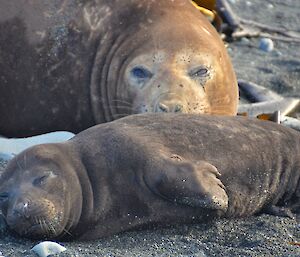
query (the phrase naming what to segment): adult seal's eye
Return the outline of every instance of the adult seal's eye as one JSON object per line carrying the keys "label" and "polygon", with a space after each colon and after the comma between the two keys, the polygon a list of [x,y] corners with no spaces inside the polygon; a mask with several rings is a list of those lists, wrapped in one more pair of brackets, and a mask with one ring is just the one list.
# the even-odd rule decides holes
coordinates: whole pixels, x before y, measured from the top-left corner
{"label": "adult seal's eye", "polygon": [[148,70],[146,68],[140,67],[136,67],[131,70],[131,73],[135,78],[143,80],[144,79],[148,79],[152,77],[152,73]]}
{"label": "adult seal's eye", "polygon": [[130,69],[129,84],[135,87],[140,89],[144,87],[146,83],[150,80],[153,75],[149,70],[143,67],[139,66],[136,67],[134,67],[131,71]]}
{"label": "adult seal's eye", "polygon": [[203,67],[198,67],[194,69],[189,72],[189,74],[192,78],[196,78],[207,77],[209,74],[209,70],[207,68]]}

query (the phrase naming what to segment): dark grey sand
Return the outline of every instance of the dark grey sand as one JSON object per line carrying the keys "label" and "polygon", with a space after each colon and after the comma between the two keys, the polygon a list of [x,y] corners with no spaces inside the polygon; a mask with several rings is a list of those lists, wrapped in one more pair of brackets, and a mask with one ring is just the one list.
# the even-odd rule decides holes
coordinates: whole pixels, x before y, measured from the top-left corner
{"label": "dark grey sand", "polygon": [[[235,70],[239,79],[243,79],[251,81],[269,88],[285,96],[291,96],[300,97],[300,44],[274,41],[275,47],[274,51],[270,53],[263,52],[258,47],[259,43],[259,39],[241,40],[243,41],[231,43],[228,48],[234,64]],[[248,1],[244,0],[234,0],[237,2],[231,5],[236,14],[245,19],[254,20],[272,26],[280,27],[300,32],[300,0],[269,0],[265,1],[255,0]],[[252,5],[247,4],[247,2]]]}
{"label": "dark grey sand", "polygon": [[[296,221],[286,218],[282,218],[266,215],[237,220],[220,220],[210,224],[184,225],[173,228],[129,232],[106,239],[89,242],[80,242],[62,243],[68,250],[58,256],[197,256],[201,257],[210,256],[300,256],[300,246],[291,245],[290,242],[300,242],[300,229]],[[275,50],[269,54],[258,49],[258,39],[251,39],[229,44],[229,52],[232,57],[238,78],[245,79],[270,88],[283,95],[300,97],[300,44],[287,43],[275,41]],[[267,1],[255,0],[248,1],[242,0],[237,0],[232,5],[237,14],[243,17],[274,26],[282,26],[300,32],[300,0],[272,0]],[[26,240],[14,237],[3,229],[0,235],[0,250],[3,256],[34,256],[30,249],[39,242]],[[0,162],[0,172],[6,163]]]}

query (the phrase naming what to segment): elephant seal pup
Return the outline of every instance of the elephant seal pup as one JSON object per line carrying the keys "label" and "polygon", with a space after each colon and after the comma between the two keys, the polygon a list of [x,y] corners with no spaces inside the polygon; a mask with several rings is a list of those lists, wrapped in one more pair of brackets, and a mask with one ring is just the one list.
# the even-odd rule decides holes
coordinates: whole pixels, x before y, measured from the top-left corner
{"label": "elephant seal pup", "polygon": [[76,133],[96,124],[113,120],[130,114],[149,112],[173,112],[235,115],[237,111],[238,95],[237,81],[230,61],[223,43],[214,28],[200,12],[192,5],[190,0],[152,0],[87,0],[43,1],[11,0],[0,3],[0,122],[0,135],[8,137],[25,137],[53,131],[69,131]]}
{"label": "elephant seal pup", "polygon": [[295,213],[299,212],[300,138],[299,132],[267,121],[252,120],[242,117],[216,116],[168,113],[164,114],[133,115],[122,119],[90,128],[64,143],[39,145],[26,150],[12,160],[2,176],[0,182],[1,209],[9,227],[22,236],[33,238],[92,239],[103,237],[127,230],[155,224],[165,225],[179,223],[203,222],[218,217],[241,217],[262,212],[284,214],[281,207]]}

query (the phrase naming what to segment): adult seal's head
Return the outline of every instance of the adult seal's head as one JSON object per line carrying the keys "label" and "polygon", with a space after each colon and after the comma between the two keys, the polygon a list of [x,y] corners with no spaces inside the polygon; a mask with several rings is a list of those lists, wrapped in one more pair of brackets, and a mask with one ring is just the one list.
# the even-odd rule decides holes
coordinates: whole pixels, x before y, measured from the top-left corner
{"label": "adult seal's head", "polygon": [[1,33],[0,46],[1,57],[0,62],[0,135],[8,137],[24,137],[53,131],[64,130],[76,133],[96,124],[113,120],[130,114],[150,112],[173,112],[235,115],[237,111],[238,97],[238,89],[235,75],[224,45],[216,31],[206,18],[193,6],[190,0],[121,0],[76,1],[67,0],[58,5],[55,1],[43,2],[36,1],[29,4],[25,1],[12,0],[0,2],[0,29]]}
{"label": "adult seal's head", "polygon": [[[214,28],[202,14],[189,1],[178,0],[174,1],[133,1],[113,11],[111,20],[113,29],[106,34],[112,40],[106,40],[110,49],[108,55],[104,59],[102,51],[98,51],[93,69],[91,85],[92,103],[95,119],[99,122],[104,118],[100,115],[104,109],[106,120],[111,120],[129,114],[151,112],[175,112],[235,115],[237,111],[238,97],[238,89],[235,74],[223,43]],[[116,21],[118,26],[113,25]]]}

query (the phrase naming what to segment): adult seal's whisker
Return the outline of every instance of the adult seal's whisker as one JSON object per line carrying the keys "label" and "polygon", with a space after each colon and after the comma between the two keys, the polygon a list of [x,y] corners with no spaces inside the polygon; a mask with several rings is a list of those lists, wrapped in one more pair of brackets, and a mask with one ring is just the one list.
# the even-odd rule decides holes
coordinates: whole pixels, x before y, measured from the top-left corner
{"label": "adult seal's whisker", "polygon": [[110,101],[115,102],[119,102],[124,104],[128,104],[130,106],[133,104],[129,102],[121,99],[113,99]]}
{"label": "adult seal's whisker", "polygon": [[[119,106],[121,105],[117,106],[118,105],[112,107],[114,107],[120,109],[126,109],[132,111],[133,109],[133,107],[131,106]],[[129,115],[129,114],[130,113],[126,114]]]}

